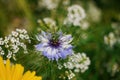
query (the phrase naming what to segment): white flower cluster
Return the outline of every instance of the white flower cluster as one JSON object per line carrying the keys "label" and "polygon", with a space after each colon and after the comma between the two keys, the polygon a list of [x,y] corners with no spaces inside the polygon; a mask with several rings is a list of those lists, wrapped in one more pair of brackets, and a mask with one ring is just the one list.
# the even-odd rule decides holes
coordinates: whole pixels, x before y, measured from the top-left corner
{"label": "white flower cluster", "polygon": [[15,59],[15,53],[16,53],[21,49],[19,48],[23,48],[25,54],[26,52],[27,54],[27,49],[25,43],[24,45],[24,41],[28,40],[26,41],[30,42],[30,40],[26,30],[24,29],[16,29],[16,31],[11,31],[13,32],[9,35],[4,37],[6,38],[2,39],[4,38],[0,38],[0,55],[4,55],[8,58],[14,57],[12,58]]}
{"label": "white flower cluster", "polygon": [[112,23],[112,27],[114,31],[109,33],[108,36],[104,36],[104,43],[110,46],[111,47],[113,47],[116,43],[120,43],[120,24],[118,23]]}
{"label": "white flower cluster", "polygon": [[86,15],[83,8],[81,6],[77,5],[73,5],[69,7],[68,8],[68,12],[67,17],[64,21],[65,26],[67,24],[73,24],[75,26],[81,26],[81,22],[86,16]]}
{"label": "white flower cluster", "polygon": [[48,9],[48,10],[52,10],[56,8],[57,8],[58,5],[60,0],[40,0],[39,2],[39,6],[42,7],[44,7]]}
{"label": "white flower cluster", "polygon": [[73,54],[73,55],[69,57],[68,62],[64,63],[64,66],[65,68],[73,70],[74,68],[74,72],[85,72],[88,68],[89,64],[90,66],[90,61],[88,57],[87,57],[85,53],[79,53],[77,54]]}
{"label": "white flower cluster", "polygon": [[113,32],[110,32],[108,36],[104,36],[104,40],[105,44],[110,45],[110,47],[113,47],[117,40]]}
{"label": "white flower cluster", "polygon": [[[74,54],[68,57],[68,61],[65,63],[62,64],[64,65],[58,64],[58,69],[60,69],[64,68],[69,70],[69,73],[72,73],[66,77],[68,77],[68,79],[72,79],[74,76],[73,77],[74,73],[82,72],[81,73],[85,72],[88,68],[88,67],[90,64],[90,60],[86,55],[85,53],[77,53],[79,54]],[[73,76],[70,76],[71,75]]]}

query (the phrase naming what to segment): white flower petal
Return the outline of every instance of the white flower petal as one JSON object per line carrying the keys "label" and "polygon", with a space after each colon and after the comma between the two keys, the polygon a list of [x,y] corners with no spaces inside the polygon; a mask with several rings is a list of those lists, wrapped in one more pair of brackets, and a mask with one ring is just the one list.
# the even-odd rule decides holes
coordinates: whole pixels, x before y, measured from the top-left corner
{"label": "white flower petal", "polygon": [[60,46],[63,46],[61,47],[67,49],[68,48],[72,48],[72,45],[70,44],[64,44]]}
{"label": "white flower petal", "polygon": [[70,35],[66,35],[62,37],[59,39],[63,42],[65,42],[70,41],[68,42],[72,41],[72,36]]}

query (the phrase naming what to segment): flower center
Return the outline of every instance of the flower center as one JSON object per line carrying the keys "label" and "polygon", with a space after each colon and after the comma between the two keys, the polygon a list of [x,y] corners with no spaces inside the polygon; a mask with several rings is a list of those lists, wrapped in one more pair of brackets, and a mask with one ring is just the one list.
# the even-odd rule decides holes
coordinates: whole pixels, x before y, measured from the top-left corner
{"label": "flower center", "polygon": [[51,39],[49,43],[49,45],[55,48],[56,48],[60,46],[60,42],[57,40],[55,40]]}

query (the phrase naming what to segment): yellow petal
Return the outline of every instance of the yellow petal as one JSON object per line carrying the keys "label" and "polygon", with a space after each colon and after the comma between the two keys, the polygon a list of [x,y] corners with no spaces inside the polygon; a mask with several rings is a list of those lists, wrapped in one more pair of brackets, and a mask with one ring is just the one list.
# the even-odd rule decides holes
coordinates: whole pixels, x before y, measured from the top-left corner
{"label": "yellow petal", "polygon": [[24,67],[22,65],[18,64],[14,65],[14,64],[11,65],[9,58],[6,62],[6,64],[4,64],[3,59],[0,55],[0,80],[42,80],[42,78],[34,75],[36,74],[34,70],[33,72],[28,71],[24,74],[23,75],[24,69]]}
{"label": "yellow petal", "polygon": [[6,73],[5,66],[3,62],[4,62],[1,56],[0,59],[0,80],[6,80]]}
{"label": "yellow petal", "polygon": [[35,72],[31,73],[30,71],[27,71],[23,76],[22,80],[31,80],[31,79],[35,74]]}
{"label": "yellow petal", "polygon": [[11,70],[10,61],[11,60],[7,59],[6,64],[6,77],[7,75],[6,79],[8,80],[11,80]]}
{"label": "yellow petal", "polygon": [[20,80],[23,74],[24,69],[20,64],[16,64],[14,70],[12,78],[12,80]]}

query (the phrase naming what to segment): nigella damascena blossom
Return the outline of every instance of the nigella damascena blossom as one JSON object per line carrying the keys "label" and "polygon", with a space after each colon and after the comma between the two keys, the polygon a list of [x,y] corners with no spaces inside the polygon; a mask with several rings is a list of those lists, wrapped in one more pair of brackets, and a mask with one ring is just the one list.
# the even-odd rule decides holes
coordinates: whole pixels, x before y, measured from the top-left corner
{"label": "nigella damascena blossom", "polygon": [[71,55],[73,51],[72,48],[73,46],[70,44],[72,40],[73,39],[71,35],[64,35],[60,32],[54,33],[56,34],[47,33],[43,31],[42,30],[41,34],[38,35],[37,38],[40,42],[39,44],[35,45],[35,46],[37,50],[43,52],[41,53],[49,59],[52,60],[59,60],[57,59],[61,58],[63,59],[67,57],[67,55]]}

